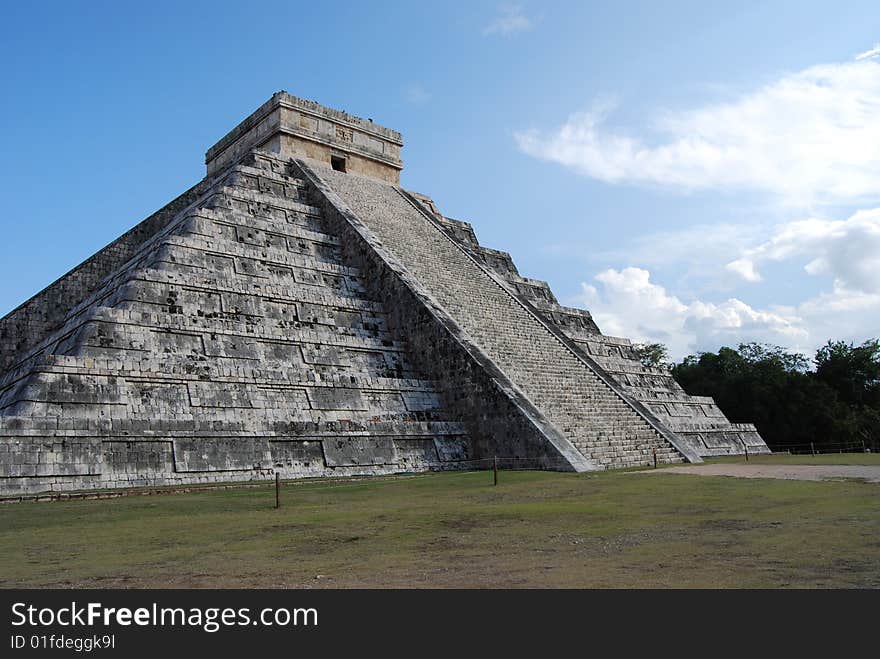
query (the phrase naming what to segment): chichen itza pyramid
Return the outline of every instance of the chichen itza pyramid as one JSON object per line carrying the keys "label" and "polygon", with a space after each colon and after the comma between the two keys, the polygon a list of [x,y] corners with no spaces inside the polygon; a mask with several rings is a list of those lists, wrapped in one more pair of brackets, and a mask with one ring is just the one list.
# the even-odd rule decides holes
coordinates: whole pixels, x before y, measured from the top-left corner
{"label": "chichen itza pyramid", "polygon": [[279,92],[206,152],[207,177],[0,320],[0,494],[232,481],[285,477],[371,474],[478,467],[497,455],[512,465],[581,471],[652,464],[655,451],[659,462],[700,461],[700,457],[769,450],[752,425],[730,423],[710,398],[687,395],[665,369],[642,367],[629,340],[603,335],[587,311],[561,306],[545,282],[520,276],[509,254],[480,245],[469,223],[445,217],[430,197],[399,188],[401,134],[368,121]]}

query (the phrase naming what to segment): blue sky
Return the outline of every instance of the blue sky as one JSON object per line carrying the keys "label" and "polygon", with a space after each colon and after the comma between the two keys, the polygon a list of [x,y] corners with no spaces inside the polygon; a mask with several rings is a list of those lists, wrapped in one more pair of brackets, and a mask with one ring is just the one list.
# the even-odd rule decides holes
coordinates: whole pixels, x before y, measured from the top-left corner
{"label": "blue sky", "polygon": [[5,7],[0,33],[3,151],[0,163],[4,240],[0,249],[0,314],[7,312],[202,178],[204,150],[279,89],[377,121],[405,135],[403,186],[432,195],[445,214],[472,222],[483,244],[511,252],[524,275],[548,280],[563,303],[590,308],[606,333],[668,343],[674,356],[755,339],[810,352],[830,337],[860,341],[880,334],[880,54],[880,11],[875,2],[759,2],[339,3],[111,2],[19,3]]}

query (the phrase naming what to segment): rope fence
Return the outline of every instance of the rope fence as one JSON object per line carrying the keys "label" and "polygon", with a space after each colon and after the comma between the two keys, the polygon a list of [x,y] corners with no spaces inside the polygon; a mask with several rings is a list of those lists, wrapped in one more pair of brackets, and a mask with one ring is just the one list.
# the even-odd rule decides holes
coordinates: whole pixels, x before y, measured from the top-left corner
{"label": "rope fence", "polygon": [[864,440],[855,440],[857,441],[837,442],[827,442],[817,443],[813,442],[778,445],[767,445],[773,453],[797,455],[801,455],[810,454],[814,455],[836,453],[870,453],[877,449],[872,447],[872,443]]}
{"label": "rope fence", "polygon": [[[282,488],[294,488],[301,491],[358,487],[367,482],[408,480],[421,477],[428,473],[479,471],[492,471],[492,485],[499,485],[499,471],[570,471],[570,466],[565,461],[544,456],[528,457],[492,456],[494,457],[447,461],[440,467],[425,465],[412,465],[418,471],[378,474],[355,474],[320,478],[296,477],[284,479],[280,472],[276,471],[272,480],[260,480],[234,483],[210,483],[71,492],[50,492],[5,496],[0,497],[0,504],[30,501],[59,501],[83,499],[104,499],[133,496],[192,493],[216,490],[264,488],[275,487],[274,508],[282,507]],[[866,440],[844,442],[802,443],[779,445],[768,445],[772,454],[811,455],[843,453],[869,453],[879,450]],[[744,459],[748,460],[760,454],[751,451],[745,446]],[[655,449],[652,463],[643,466],[659,467],[657,454]]]}

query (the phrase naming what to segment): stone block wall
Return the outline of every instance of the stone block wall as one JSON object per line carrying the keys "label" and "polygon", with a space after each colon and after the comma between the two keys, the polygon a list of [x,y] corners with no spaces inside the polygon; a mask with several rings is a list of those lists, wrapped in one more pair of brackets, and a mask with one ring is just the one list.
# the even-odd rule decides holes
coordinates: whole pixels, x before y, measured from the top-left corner
{"label": "stone block wall", "polygon": [[399,133],[364,119],[280,92],[270,99],[208,150],[206,160],[209,176],[231,166],[256,149],[277,154],[280,158],[303,157],[330,165],[332,155],[341,158],[347,171],[394,183],[399,183],[399,173],[402,167],[401,158],[402,137]]}
{"label": "stone block wall", "polygon": [[392,334],[384,299],[367,293],[364,273],[350,265],[320,208],[311,205],[305,182],[292,176],[286,163],[268,154],[243,161],[201,188],[199,204],[184,209],[129,253],[130,258],[93,285],[84,297],[72,301],[54,329],[29,349],[19,352],[0,382],[0,492],[20,493],[56,490],[216,482],[269,478],[277,471],[286,477],[391,473],[415,470],[457,468],[475,452],[462,422],[445,410],[437,385],[412,365],[407,337]]}

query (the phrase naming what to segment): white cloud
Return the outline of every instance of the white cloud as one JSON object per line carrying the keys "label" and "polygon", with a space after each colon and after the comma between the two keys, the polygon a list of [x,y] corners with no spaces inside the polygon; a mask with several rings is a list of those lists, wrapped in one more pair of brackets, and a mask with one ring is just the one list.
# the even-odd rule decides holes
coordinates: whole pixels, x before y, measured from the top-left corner
{"label": "white cloud", "polygon": [[758,265],[768,262],[777,262],[799,258],[804,262],[804,270],[811,275],[826,275],[832,278],[835,291],[873,295],[880,294],[880,208],[856,211],[848,220],[836,221],[810,219],[791,222],[780,226],[769,240],[744,252],[741,257],[727,264],[727,269],[752,282],[761,280]]}
{"label": "white cloud", "polygon": [[762,277],[756,270],[753,262],[747,259],[740,258],[728,263],[726,267],[727,270],[738,275],[743,279],[749,282],[756,282],[761,281]]}
{"label": "white cloud", "polygon": [[739,257],[747,250],[767,237],[768,229],[754,220],[748,224],[719,221],[714,223],[702,223],[682,228],[652,231],[634,235],[627,242],[609,250],[597,250],[592,244],[569,239],[564,243],[553,244],[552,249],[555,253],[576,255],[581,259],[591,263],[612,264],[637,264],[641,267],[668,272],[671,268],[678,273],[676,284],[701,289],[726,290],[741,284],[742,276],[718,267]]}
{"label": "white cloud", "polygon": [[412,105],[423,105],[431,100],[431,95],[422,85],[415,83],[407,87],[404,92],[404,97],[407,102]]}
{"label": "white cloud", "polygon": [[483,36],[491,36],[495,35],[505,37],[511,37],[523,32],[530,30],[534,27],[534,21],[525,14],[522,6],[518,4],[504,4],[499,7],[499,12],[492,22],[487,25],[483,30]]}
{"label": "white cloud", "polygon": [[880,57],[880,43],[873,45],[872,48],[859,54],[855,56],[855,60],[859,61],[860,60],[875,58]]}
{"label": "white cloud", "polygon": [[806,301],[798,307],[797,312],[809,329],[810,337],[808,353],[830,339],[840,339],[860,343],[868,338],[880,337],[880,294],[873,294],[837,288],[830,292],[824,293]]}
{"label": "white cloud", "polygon": [[880,292],[855,291],[837,286],[831,291],[819,294],[796,305],[757,309],[735,297],[716,303],[695,299],[687,303],[652,281],[649,271],[629,266],[621,270],[608,269],[596,275],[593,283],[581,283],[581,294],[571,302],[589,309],[603,333],[643,341],[657,341],[666,344],[674,360],[701,351],[715,351],[723,345],[735,347],[738,343],[756,341],[783,346],[810,355],[830,338],[861,342],[866,338],[880,336]]}
{"label": "white cloud", "polygon": [[565,123],[550,131],[531,129],[514,134],[520,150],[534,157],[562,164],[584,175],[611,183],[655,184],[682,190],[761,190],[788,204],[851,203],[880,194],[880,62],[867,56],[857,61],[815,66],[783,76],[766,85],[728,101],[672,112],[655,112],[651,123],[655,137],[634,136],[605,127],[614,105],[600,102],[592,110],[571,115]]}
{"label": "white cloud", "polygon": [[[667,344],[674,359],[702,350],[716,351],[722,345],[735,346],[741,342],[760,341],[784,346],[810,355],[830,338],[860,342],[869,337],[880,337],[880,208],[856,211],[847,220],[799,220],[777,226],[764,241],[750,246],[737,242],[734,247],[737,257],[726,264],[726,270],[749,282],[762,281],[761,267],[772,262],[800,262],[808,275],[829,277],[830,281],[825,290],[791,303],[758,309],[734,296],[717,303],[694,298],[687,302],[652,280],[649,271],[642,268],[607,269],[595,275],[593,283],[581,283],[581,294],[573,302],[590,310],[604,333],[645,341],[658,341]],[[683,251],[695,247],[688,234],[699,235],[697,231],[683,231],[684,247],[675,248],[676,232],[658,234],[660,247],[672,250],[678,258],[689,259]],[[736,225],[731,225],[720,234],[736,241]],[[793,287],[783,287],[783,295],[797,295]],[[716,255],[724,252],[719,244],[709,250]],[[662,267],[666,261],[660,259],[655,262]]]}
{"label": "white cloud", "polygon": [[738,299],[732,298],[718,304],[696,300],[686,303],[670,293],[662,286],[650,281],[650,273],[642,268],[629,267],[622,270],[607,269],[594,277],[598,286],[583,282],[581,294],[575,302],[588,308],[605,334],[622,336],[641,341],[658,341],[666,344],[673,359],[701,350],[715,350],[722,345],[734,345],[746,341],[762,341],[782,345],[800,347],[809,343],[810,335],[804,321],[793,309],[781,307],[767,310],[755,309]]}
{"label": "white cloud", "polygon": [[[604,262],[648,264],[665,275],[704,280],[686,295],[653,281],[647,268],[604,269],[582,287],[574,303],[589,309],[605,334],[666,343],[675,359],[691,353],[752,341],[772,343],[810,354],[829,339],[860,341],[880,335],[880,207],[854,212],[845,220],[809,218],[790,221],[791,206],[818,207],[827,214],[833,206],[853,209],[880,201],[880,44],[850,62],[815,66],[789,74],[725,102],[699,105],[679,112],[653,112],[648,134],[628,132],[608,126],[615,103],[599,102],[589,111],[573,115],[553,131],[528,130],[514,135],[522,152],[569,167],[583,175],[611,183],[650,184],[682,191],[764,192],[764,199],[750,198],[734,223],[710,222],[684,230],[660,231],[633,241],[626,249],[601,255]],[[774,282],[784,304],[751,306],[740,293],[722,300],[705,292],[762,280],[772,272],[769,263],[800,265],[811,281]],[[782,209],[789,220],[774,227],[762,213],[769,210],[775,215]],[[731,218],[731,198],[719,198],[727,207],[719,215]],[[719,286],[704,286],[714,278]]]}

